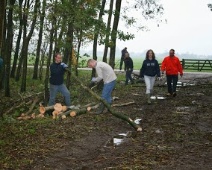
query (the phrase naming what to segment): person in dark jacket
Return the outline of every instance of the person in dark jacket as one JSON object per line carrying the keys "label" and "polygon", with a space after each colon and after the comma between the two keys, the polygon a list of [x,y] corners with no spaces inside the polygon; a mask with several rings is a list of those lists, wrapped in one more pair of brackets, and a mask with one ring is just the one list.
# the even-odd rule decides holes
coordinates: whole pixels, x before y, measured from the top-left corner
{"label": "person in dark jacket", "polygon": [[50,106],[55,104],[55,99],[58,92],[59,92],[64,96],[65,100],[66,107],[71,105],[70,93],[66,86],[65,87],[64,80],[64,75],[66,70],[64,69],[68,67],[65,63],[62,62],[62,57],[60,53],[56,53],[54,56],[54,61],[50,66],[50,97],[48,105]]}
{"label": "person in dark jacket", "polygon": [[122,66],[124,61],[125,55],[125,53],[129,52],[127,51],[127,47],[125,47],[121,52],[120,66],[120,70],[122,70]]}
{"label": "person in dark jacket", "polygon": [[148,50],[146,54],[146,58],[143,62],[142,66],[140,70],[140,77],[144,77],[145,84],[146,86],[146,90],[147,100],[148,104],[151,104],[151,97],[150,99],[152,92],[153,94],[153,89],[156,77],[160,77],[160,70],[158,62],[155,58],[155,54],[154,53],[152,49]]}
{"label": "person in dark jacket", "polygon": [[134,84],[134,82],[131,76],[131,75],[133,71],[133,66],[134,68],[133,63],[133,61],[130,56],[128,52],[126,52],[125,55],[124,61],[125,65],[126,77],[125,85],[127,85],[129,80],[130,80],[131,84]]}

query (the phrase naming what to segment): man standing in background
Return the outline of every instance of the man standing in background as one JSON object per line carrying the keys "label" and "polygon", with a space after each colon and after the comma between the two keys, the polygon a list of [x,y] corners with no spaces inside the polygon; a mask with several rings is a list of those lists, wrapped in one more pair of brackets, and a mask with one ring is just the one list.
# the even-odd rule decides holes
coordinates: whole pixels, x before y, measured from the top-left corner
{"label": "man standing in background", "polygon": [[122,66],[124,61],[125,55],[125,53],[129,52],[127,51],[127,47],[125,47],[121,52],[120,66],[120,70],[122,70]]}
{"label": "man standing in background", "polygon": [[169,56],[166,56],[163,61],[161,67],[162,74],[164,74],[164,70],[166,72],[167,84],[168,88],[168,92],[167,96],[171,96],[171,94],[174,98],[176,95],[176,88],[178,80],[178,72],[182,78],[183,74],[182,66],[178,57],[176,56],[175,55],[175,50],[173,49],[172,48],[169,52]]}

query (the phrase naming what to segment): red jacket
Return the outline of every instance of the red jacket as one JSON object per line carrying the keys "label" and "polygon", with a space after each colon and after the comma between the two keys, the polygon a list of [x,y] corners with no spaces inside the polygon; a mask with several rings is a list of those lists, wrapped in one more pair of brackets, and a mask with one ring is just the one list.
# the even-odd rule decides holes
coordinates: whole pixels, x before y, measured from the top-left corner
{"label": "red jacket", "polygon": [[166,57],[165,57],[162,63],[161,67],[161,71],[166,71],[166,75],[178,75],[179,72],[181,76],[182,74],[183,76],[183,73],[182,66],[178,57],[174,56],[172,57],[168,56]]}

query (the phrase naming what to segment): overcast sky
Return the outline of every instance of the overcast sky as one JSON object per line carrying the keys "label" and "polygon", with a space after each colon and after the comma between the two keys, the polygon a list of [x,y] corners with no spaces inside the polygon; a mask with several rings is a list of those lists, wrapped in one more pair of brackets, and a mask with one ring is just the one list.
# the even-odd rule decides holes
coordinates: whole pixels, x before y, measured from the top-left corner
{"label": "overcast sky", "polygon": [[[154,49],[155,53],[159,53],[168,52],[171,48],[175,49],[176,53],[186,53],[202,55],[212,55],[212,12],[207,6],[208,3],[212,3],[212,0],[160,0],[164,7],[164,14],[162,19],[166,19],[167,23],[165,22],[160,24],[158,28],[156,22],[152,22],[147,25],[151,31],[138,31],[132,28],[128,29],[127,30],[132,33],[135,33],[135,39],[128,41],[117,41],[117,50],[123,49],[124,47],[128,47],[128,52],[142,52],[148,49]],[[119,29],[124,30],[126,29],[123,25],[119,24]],[[98,51],[103,51],[103,46],[98,47]],[[92,44],[89,49],[92,50]]]}
{"label": "overcast sky", "polygon": [[136,52],[143,51],[147,49],[153,49],[157,53],[165,52],[172,48],[173,48],[179,53],[189,53],[203,55],[212,55],[212,13],[207,6],[208,3],[212,3],[212,0],[160,0],[163,4],[165,9],[163,18],[167,18],[167,23],[161,23],[158,28],[156,23],[151,23],[151,30],[147,32],[140,32],[136,33],[135,39],[127,42],[118,42],[118,47],[122,49],[124,46],[128,47],[128,50]]}

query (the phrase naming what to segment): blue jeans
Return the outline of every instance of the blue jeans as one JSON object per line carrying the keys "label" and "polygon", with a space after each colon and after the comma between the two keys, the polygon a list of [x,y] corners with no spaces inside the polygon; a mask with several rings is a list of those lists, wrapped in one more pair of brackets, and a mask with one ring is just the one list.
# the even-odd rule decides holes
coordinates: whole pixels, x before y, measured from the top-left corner
{"label": "blue jeans", "polygon": [[102,92],[102,96],[101,97],[109,104],[113,103],[112,102],[112,92],[115,86],[116,82],[116,80],[113,81],[109,83],[104,84],[103,91]]}
{"label": "blue jeans", "polygon": [[167,79],[168,93],[172,94],[176,92],[176,88],[178,80],[178,75],[166,75]]}
{"label": "blue jeans", "polygon": [[70,93],[66,86],[64,84],[58,85],[54,85],[50,84],[50,97],[48,105],[51,106],[55,104],[55,99],[58,92],[59,92],[64,96],[65,100],[65,102],[66,106],[70,106],[71,104]]}

